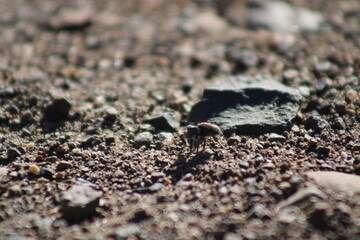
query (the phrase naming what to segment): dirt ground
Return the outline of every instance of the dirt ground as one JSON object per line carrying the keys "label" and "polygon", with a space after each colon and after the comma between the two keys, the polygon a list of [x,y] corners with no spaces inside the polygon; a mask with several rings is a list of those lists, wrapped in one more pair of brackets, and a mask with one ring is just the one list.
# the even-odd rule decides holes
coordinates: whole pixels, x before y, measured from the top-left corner
{"label": "dirt ground", "polygon": [[[0,0],[0,239],[303,239],[360,239],[360,197],[336,193],[326,189],[312,195],[301,204],[282,207],[286,201],[310,183],[304,173],[308,171],[327,170],[360,175],[359,106],[360,48],[360,1],[292,0],[291,4],[315,10],[323,14],[325,25],[316,33],[280,33],[247,29],[247,4],[254,1],[218,0],[120,0],[84,1]],[[200,99],[204,89],[222,77],[238,74],[268,74],[286,85],[308,90],[309,95],[302,104],[291,131],[283,133],[284,138],[272,141],[267,135],[220,137],[199,153],[189,152],[178,131],[185,127],[191,107]],[[169,111],[180,119],[181,128],[165,136],[144,121],[149,118]],[[310,116],[317,116],[329,123],[329,129],[315,129],[305,123]],[[86,190],[79,208],[69,206],[76,201],[67,199],[65,192],[75,199],[83,193],[68,191],[77,184]],[[153,139],[143,146],[137,145],[135,137],[141,132],[150,132]]]}

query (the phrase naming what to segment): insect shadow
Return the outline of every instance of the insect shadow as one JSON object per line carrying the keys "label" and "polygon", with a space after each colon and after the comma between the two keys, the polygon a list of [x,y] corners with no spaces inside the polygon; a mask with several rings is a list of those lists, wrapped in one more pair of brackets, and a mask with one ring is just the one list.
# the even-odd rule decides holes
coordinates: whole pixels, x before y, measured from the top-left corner
{"label": "insect shadow", "polygon": [[205,152],[200,152],[192,156],[188,157],[184,154],[180,154],[177,159],[172,165],[170,168],[171,170],[167,174],[171,175],[173,183],[174,182],[175,183],[182,179],[182,177],[189,173],[196,175],[202,171],[196,166],[201,165],[203,165],[207,163],[207,161],[211,159],[211,154],[209,154]]}

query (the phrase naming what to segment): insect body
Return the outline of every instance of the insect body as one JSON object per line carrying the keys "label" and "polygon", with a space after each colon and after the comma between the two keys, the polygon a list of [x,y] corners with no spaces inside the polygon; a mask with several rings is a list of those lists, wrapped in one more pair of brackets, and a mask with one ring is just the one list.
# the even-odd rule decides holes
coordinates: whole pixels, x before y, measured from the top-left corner
{"label": "insect body", "polygon": [[220,129],[217,125],[209,123],[203,122],[202,122],[195,125],[188,125],[184,133],[184,137],[186,142],[190,149],[190,151],[195,148],[197,153],[199,149],[199,147],[203,142],[203,149],[205,149],[206,141],[207,137],[211,137],[214,141],[214,136],[222,134],[221,130]]}

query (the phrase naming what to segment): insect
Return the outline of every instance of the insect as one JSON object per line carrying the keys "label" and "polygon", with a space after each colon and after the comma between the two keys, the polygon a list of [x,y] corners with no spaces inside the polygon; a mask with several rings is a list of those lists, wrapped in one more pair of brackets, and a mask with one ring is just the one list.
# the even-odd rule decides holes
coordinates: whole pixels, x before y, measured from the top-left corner
{"label": "insect", "polygon": [[185,139],[186,144],[189,146],[191,152],[195,147],[197,153],[201,144],[202,142],[203,144],[203,150],[205,149],[206,141],[207,137],[211,137],[215,141],[214,136],[216,136],[222,134],[221,130],[220,129],[217,125],[205,122],[201,122],[196,125],[191,124],[186,127],[186,129],[183,134]]}

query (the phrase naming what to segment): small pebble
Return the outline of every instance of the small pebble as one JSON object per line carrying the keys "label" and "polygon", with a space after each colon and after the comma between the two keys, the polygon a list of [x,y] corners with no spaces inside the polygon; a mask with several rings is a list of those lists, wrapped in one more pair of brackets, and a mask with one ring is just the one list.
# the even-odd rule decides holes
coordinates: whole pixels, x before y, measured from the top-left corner
{"label": "small pebble", "polygon": [[135,136],[134,143],[133,143],[136,148],[139,148],[143,146],[149,146],[153,141],[153,135],[149,132],[142,132]]}
{"label": "small pebble", "polygon": [[348,156],[349,155],[345,152],[343,150],[340,154],[340,156],[344,159],[346,159]]}
{"label": "small pebble", "polygon": [[158,138],[160,142],[164,145],[169,144],[172,142],[173,138],[173,134],[168,132],[161,132],[158,134]]}
{"label": "small pebble", "polygon": [[305,123],[306,127],[311,129],[315,131],[316,132],[321,132],[326,129],[329,129],[330,125],[326,120],[318,116],[310,116],[310,117],[306,119]]}
{"label": "small pebble", "polygon": [[351,102],[357,100],[358,98],[358,93],[353,89],[351,89],[347,91],[346,94],[346,99]]}
{"label": "small pebble", "polygon": [[122,154],[121,159],[128,159],[132,156],[131,152],[124,152],[126,153]]}
{"label": "small pebble", "polygon": [[72,151],[73,154],[80,154],[81,153],[81,149],[77,148],[74,148]]}
{"label": "small pebble", "polygon": [[283,136],[279,134],[273,133],[269,134],[268,135],[268,140],[271,142],[282,142],[286,141],[286,137]]}
{"label": "small pebble", "polygon": [[346,129],[346,125],[344,121],[341,117],[336,117],[334,120],[334,128],[338,129],[342,129],[342,130]]}
{"label": "small pebble", "polygon": [[105,118],[111,120],[115,120],[117,118],[118,112],[115,108],[111,107],[107,107],[105,110]]}
{"label": "small pebble", "polygon": [[66,120],[68,119],[70,111],[72,107],[72,105],[67,99],[63,98],[58,98],[60,99],[55,99],[45,108],[44,113],[44,119],[50,121],[54,122]]}
{"label": "small pebble", "polygon": [[346,104],[343,102],[339,102],[335,104],[335,111],[340,114],[346,114],[347,110]]}
{"label": "small pebble", "polygon": [[38,175],[40,172],[40,168],[36,165],[30,165],[29,168],[29,172],[35,175]]}
{"label": "small pebble", "polygon": [[21,156],[21,154],[18,150],[14,148],[10,148],[9,150],[8,148],[7,154],[8,158],[15,158]]}
{"label": "small pebble", "polygon": [[72,165],[68,162],[66,161],[62,161],[57,165],[56,170],[59,171],[63,171],[68,169],[71,168]]}

